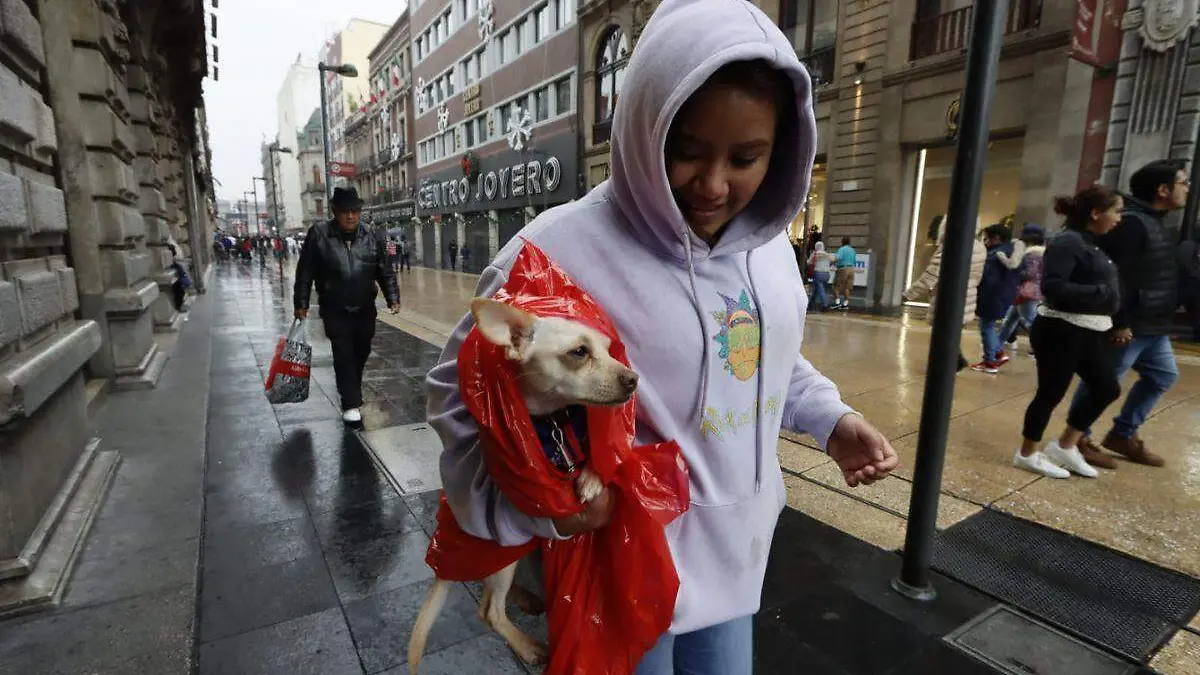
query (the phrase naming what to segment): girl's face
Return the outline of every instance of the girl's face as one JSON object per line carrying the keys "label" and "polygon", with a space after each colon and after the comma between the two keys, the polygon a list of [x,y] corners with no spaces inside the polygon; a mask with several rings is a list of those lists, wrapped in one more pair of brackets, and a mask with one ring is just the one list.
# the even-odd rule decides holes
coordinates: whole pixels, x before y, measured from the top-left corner
{"label": "girl's face", "polygon": [[705,84],[692,96],[673,121],[666,149],[666,160],[669,183],[676,202],[685,219],[698,236],[711,243],[722,227],[750,202],[766,176],[776,135],[777,110],[771,102],[727,84]]}
{"label": "girl's face", "polygon": [[1112,206],[1103,212],[1098,209],[1093,210],[1091,223],[1089,229],[1097,235],[1102,235],[1106,234],[1118,225],[1122,216],[1123,206],[1123,200],[1118,196]]}

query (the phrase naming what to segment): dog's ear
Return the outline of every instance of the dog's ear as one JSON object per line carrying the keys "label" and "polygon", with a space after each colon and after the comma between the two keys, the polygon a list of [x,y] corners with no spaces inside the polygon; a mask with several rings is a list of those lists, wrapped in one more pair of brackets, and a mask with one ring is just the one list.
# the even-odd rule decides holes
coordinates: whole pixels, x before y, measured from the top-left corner
{"label": "dog's ear", "polygon": [[531,334],[536,318],[532,315],[502,302],[485,298],[476,298],[471,305],[471,311],[478,328],[485,339],[491,343],[506,348],[511,357],[519,354]]}

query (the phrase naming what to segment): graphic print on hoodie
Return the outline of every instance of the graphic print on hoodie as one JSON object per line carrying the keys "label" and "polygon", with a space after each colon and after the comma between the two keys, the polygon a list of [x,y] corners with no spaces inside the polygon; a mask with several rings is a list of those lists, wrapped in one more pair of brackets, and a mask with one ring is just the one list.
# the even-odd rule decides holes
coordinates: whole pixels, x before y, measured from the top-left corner
{"label": "graphic print on hoodie", "polygon": [[[823,448],[841,416],[849,412],[835,386],[800,355],[807,299],[786,228],[800,211],[808,191],[816,138],[809,78],[787,39],[763,12],[744,0],[664,0],[648,22],[631,57],[613,123],[611,178],[577,201],[544,212],[505,247],[482,275],[476,294],[489,296],[502,286],[524,239],[534,242],[606,309],[625,343],[634,368],[641,376],[637,397],[637,442],[648,443],[673,439],[680,444],[691,473],[692,508],[668,527],[667,534],[681,583],[671,632],[693,631],[757,612],[775,524],[787,498],[776,451],[780,428],[811,434]],[[790,76],[797,90],[794,109],[781,122],[765,181],[746,208],[727,224],[720,239],[711,247],[692,232],[672,197],[663,153],[671,122],[682,104],[720,67],[733,61],[763,59]],[[429,421],[443,439],[442,480],[449,505],[465,532],[509,545],[558,536],[549,520],[531,518],[513,508],[489,479],[478,444],[478,430],[459,396],[455,356],[473,322],[465,315],[427,379]]]}

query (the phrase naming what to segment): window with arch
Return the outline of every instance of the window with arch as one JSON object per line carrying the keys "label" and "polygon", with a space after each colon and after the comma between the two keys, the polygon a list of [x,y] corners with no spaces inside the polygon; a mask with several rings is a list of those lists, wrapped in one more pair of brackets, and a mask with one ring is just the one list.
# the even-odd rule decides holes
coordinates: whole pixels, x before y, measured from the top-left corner
{"label": "window with arch", "polygon": [[620,27],[614,25],[609,28],[600,44],[596,59],[596,121],[593,130],[593,143],[607,142],[611,129],[611,121],[624,79],[630,53],[628,37]]}

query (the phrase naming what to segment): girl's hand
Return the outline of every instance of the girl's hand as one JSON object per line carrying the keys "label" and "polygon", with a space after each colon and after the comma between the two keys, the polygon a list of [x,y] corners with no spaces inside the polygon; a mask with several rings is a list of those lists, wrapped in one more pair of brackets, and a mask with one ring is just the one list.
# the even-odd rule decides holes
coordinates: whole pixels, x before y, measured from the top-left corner
{"label": "girl's hand", "polygon": [[853,413],[843,416],[835,427],[827,446],[828,453],[840,467],[848,486],[869,485],[888,476],[899,464],[898,456],[886,438],[861,416]]}

